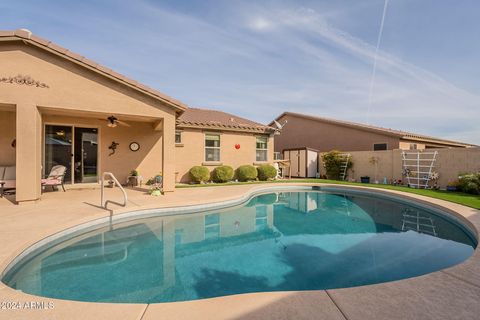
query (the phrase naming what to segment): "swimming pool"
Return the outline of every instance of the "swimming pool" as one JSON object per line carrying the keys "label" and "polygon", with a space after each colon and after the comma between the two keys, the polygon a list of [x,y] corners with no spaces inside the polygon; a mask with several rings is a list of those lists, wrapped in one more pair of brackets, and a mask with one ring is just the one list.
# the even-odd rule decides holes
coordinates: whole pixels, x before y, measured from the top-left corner
{"label": "swimming pool", "polygon": [[270,192],[258,195],[243,204],[228,208],[173,215],[156,215],[122,222],[64,237],[34,250],[14,264],[1,279],[4,283],[23,292],[53,298],[98,302],[152,303],[190,300],[252,292],[331,289],[378,283],[413,277],[450,267],[463,261],[472,255],[477,243],[471,231],[446,213],[419,204],[374,193],[325,188],[319,189],[303,189]]}

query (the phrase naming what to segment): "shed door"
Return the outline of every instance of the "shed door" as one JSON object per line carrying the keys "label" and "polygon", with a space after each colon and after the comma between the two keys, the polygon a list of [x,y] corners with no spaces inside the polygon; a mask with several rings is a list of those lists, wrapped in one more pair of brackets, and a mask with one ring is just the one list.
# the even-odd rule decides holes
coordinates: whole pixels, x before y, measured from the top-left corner
{"label": "shed door", "polygon": [[298,167],[298,177],[305,178],[307,175],[307,165],[306,167],[307,161],[307,150],[298,150],[298,162],[299,160]]}
{"label": "shed door", "polygon": [[307,153],[307,177],[311,178],[315,178],[317,174],[318,164],[318,157],[317,152],[310,150],[308,150]]}

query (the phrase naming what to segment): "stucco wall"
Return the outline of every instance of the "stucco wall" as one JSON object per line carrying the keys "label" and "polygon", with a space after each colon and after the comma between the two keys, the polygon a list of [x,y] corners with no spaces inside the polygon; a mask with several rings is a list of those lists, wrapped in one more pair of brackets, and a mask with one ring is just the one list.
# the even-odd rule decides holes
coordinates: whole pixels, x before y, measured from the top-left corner
{"label": "stucco wall", "polygon": [[[182,145],[175,147],[176,155],[176,163],[177,182],[186,182],[190,181],[189,170],[194,166],[203,164],[208,166],[211,172],[220,163],[213,163],[209,164],[205,162],[205,131],[194,129],[182,129]],[[256,164],[256,138],[257,134],[248,133],[230,132],[220,132],[221,136],[220,164],[232,166],[235,169],[241,165],[249,164],[251,165]],[[268,146],[268,160],[266,163],[273,163],[273,137],[269,137]],[[240,144],[240,149],[235,149],[235,144]]]}
{"label": "stucco wall", "polygon": [[[402,175],[402,150],[398,150],[376,151],[361,151],[351,152],[353,164],[352,170],[350,170],[348,178],[359,181],[361,176],[370,176],[371,182],[375,182],[375,166],[371,161],[372,157],[378,158],[377,171],[377,179],[381,184],[385,176],[390,183],[392,179],[399,179],[406,180]],[[480,171],[480,148],[452,148],[450,149],[442,148],[440,149],[429,149],[424,152],[429,152],[438,151],[438,154],[434,169],[439,175],[438,185],[443,188],[451,181],[458,179],[459,174],[467,172],[476,172]],[[321,173],[324,174],[324,168],[320,163]]]}
{"label": "stucco wall", "polygon": [[[124,183],[131,170],[137,169],[145,180],[161,172],[162,170],[162,132],[154,130],[151,123],[130,121],[126,122],[130,127],[119,125],[114,128],[108,127],[106,121],[102,119],[85,118],[61,116],[43,115],[44,124],[65,125],[73,125],[79,127],[91,127],[98,128],[99,142],[98,175],[105,171],[112,172],[122,184]],[[139,151],[134,152],[129,149],[130,142],[135,142],[139,143],[140,147]],[[115,153],[110,156],[111,150],[108,148],[113,141],[119,143]]]}
{"label": "stucco wall", "polygon": [[285,149],[289,149],[305,147],[316,149],[323,152],[329,151],[335,149],[343,151],[352,151],[373,150],[373,144],[378,143],[387,143],[387,149],[395,149],[399,148],[399,138],[379,134],[351,128],[343,126],[320,122],[308,119],[287,115],[278,122],[283,123],[286,119],[288,122],[283,128],[280,135],[275,136],[275,151],[281,152]]}
{"label": "stucco wall", "polygon": [[5,165],[15,165],[15,156],[16,150],[10,145],[15,138],[16,128],[16,115],[14,111],[0,111],[0,166]]}
{"label": "stucco wall", "polygon": [[[125,171],[134,170],[134,164],[138,163],[140,171],[146,176],[163,171],[164,177],[164,187],[166,191],[174,191],[174,148],[175,110],[161,101],[135,90],[127,85],[122,84],[87,68],[43,50],[19,42],[9,43],[2,43],[0,45],[0,77],[13,77],[17,75],[26,75],[35,80],[47,84],[48,88],[32,86],[19,83],[0,83],[0,105],[8,105],[16,107],[16,133],[17,143],[16,154],[17,176],[17,201],[29,201],[39,199],[42,156],[42,132],[44,117],[51,114],[79,118],[88,118],[87,123],[95,123],[95,118],[105,119],[110,115],[114,115],[122,120],[144,122],[136,127],[128,129],[118,127],[115,135],[104,137],[108,144],[100,146],[103,150],[119,135],[120,144],[119,151],[121,156],[107,158],[103,155],[102,170],[113,166],[122,179]],[[146,152],[141,151],[131,159],[129,154],[121,154],[121,149],[128,150],[129,141],[146,132],[152,133],[151,137],[142,138],[144,146],[151,145]],[[157,133],[152,130],[154,122],[160,123]],[[136,158],[141,154],[145,157],[140,160]],[[158,144],[161,135],[163,142]]]}

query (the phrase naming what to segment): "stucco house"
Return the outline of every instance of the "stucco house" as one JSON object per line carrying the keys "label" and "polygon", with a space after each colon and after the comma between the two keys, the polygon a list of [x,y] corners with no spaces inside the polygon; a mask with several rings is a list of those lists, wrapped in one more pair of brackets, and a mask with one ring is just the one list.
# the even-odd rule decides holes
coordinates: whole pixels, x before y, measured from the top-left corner
{"label": "stucco house", "polygon": [[271,161],[273,157],[273,146],[272,129],[235,116],[219,112],[188,108],[185,104],[164,94],[33,34],[26,29],[11,31],[0,31],[0,167],[9,166],[14,168],[16,189],[16,202],[21,203],[38,200],[42,194],[41,179],[56,163],[67,167],[65,183],[73,184],[98,183],[101,173],[107,171],[114,173],[118,180],[124,181],[132,169],[138,170],[145,179],[162,172],[164,192],[174,191],[176,181],[186,181],[188,171],[192,166],[204,163],[213,167],[222,163],[235,166],[242,164]]}
{"label": "stucco house", "polygon": [[[274,120],[284,125],[279,135],[275,136],[275,151],[279,152],[290,149],[307,148],[311,148],[321,152],[326,152],[331,150],[354,151],[374,151],[400,149],[417,149],[463,147],[473,147],[470,144],[442,139],[398,130],[384,128],[357,123],[297,113],[291,112],[284,112]],[[271,127],[274,123],[272,120]]]}
{"label": "stucco house", "polygon": [[221,111],[193,108],[188,108],[178,118],[176,124],[176,182],[189,182],[189,169],[195,165],[209,166],[210,171],[220,165],[228,165],[234,168],[244,164],[257,165],[273,162],[274,147],[273,143],[275,130],[271,127]]}

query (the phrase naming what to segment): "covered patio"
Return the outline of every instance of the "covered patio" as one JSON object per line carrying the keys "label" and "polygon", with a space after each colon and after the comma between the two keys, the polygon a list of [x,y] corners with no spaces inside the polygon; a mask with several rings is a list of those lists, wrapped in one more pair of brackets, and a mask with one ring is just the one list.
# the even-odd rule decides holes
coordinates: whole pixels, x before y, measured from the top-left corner
{"label": "covered patio", "polygon": [[64,181],[66,185],[97,184],[103,172],[111,172],[123,183],[132,170],[138,170],[145,180],[158,174],[162,174],[164,191],[173,191],[175,186],[174,165],[174,151],[175,119],[187,106],[163,94],[43,39],[39,38],[24,30],[0,32],[0,143],[0,166],[15,166],[15,199],[18,204],[39,200],[42,194],[41,179],[56,165],[66,166]]}

